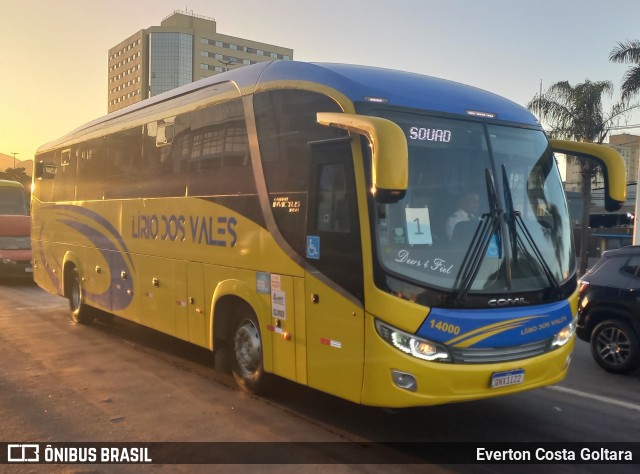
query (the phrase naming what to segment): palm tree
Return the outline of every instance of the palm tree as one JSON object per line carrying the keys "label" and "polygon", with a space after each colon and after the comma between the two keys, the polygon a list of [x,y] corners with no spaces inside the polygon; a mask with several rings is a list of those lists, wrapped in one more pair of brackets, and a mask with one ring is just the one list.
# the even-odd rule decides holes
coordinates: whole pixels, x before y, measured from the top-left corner
{"label": "palm tree", "polygon": [[[593,82],[587,80],[572,87],[567,81],[561,81],[554,84],[545,92],[535,96],[526,106],[532,111],[538,113],[541,119],[548,123],[550,128],[549,133],[552,138],[566,139],[594,143],[602,143],[611,129],[621,117],[634,107],[622,101],[613,105],[607,115],[603,110],[602,100],[604,95],[611,96],[613,92],[613,84],[608,81]],[[580,159],[581,188],[583,201],[582,210],[582,223],[580,236],[579,275],[585,274],[587,267],[587,246],[591,199],[591,183],[597,173],[599,166],[595,161]]]}
{"label": "palm tree", "polygon": [[619,42],[610,53],[609,59],[613,62],[622,63],[632,63],[636,65],[630,68],[623,77],[622,90],[622,100],[628,100],[640,91],[640,41],[636,40],[629,40],[625,42]]}

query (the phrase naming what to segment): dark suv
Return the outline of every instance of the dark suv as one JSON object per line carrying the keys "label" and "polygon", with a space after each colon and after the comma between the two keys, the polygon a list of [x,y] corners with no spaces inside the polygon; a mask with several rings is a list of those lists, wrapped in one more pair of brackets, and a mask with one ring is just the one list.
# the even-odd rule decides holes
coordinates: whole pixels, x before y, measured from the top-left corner
{"label": "dark suv", "polygon": [[607,371],[617,373],[628,373],[634,371],[640,364],[640,246],[630,246],[604,252],[600,260],[579,280],[579,296],[577,334],[580,339],[590,342],[592,355],[597,363]]}

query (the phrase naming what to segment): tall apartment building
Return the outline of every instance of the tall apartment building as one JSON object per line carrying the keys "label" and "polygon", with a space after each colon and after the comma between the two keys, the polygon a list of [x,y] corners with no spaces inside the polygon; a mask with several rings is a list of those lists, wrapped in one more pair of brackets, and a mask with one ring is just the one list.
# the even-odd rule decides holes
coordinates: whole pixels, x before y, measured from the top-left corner
{"label": "tall apartment building", "polygon": [[141,30],[121,42],[109,50],[108,73],[108,113],[119,109],[174,88],[230,69],[264,61],[293,59],[293,49],[221,34],[216,31],[216,19],[195,15],[191,12],[173,11],[175,12],[163,19],[160,25]]}

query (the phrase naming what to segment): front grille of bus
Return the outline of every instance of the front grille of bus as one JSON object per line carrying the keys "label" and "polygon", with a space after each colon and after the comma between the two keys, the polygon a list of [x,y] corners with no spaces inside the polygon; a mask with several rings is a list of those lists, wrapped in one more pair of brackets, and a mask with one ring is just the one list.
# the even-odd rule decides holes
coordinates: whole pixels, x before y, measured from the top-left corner
{"label": "front grille of bus", "polygon": [[532,357],[540,355],[550,351],[551,347],[552,338],[539,342],[532,343],[525,345],[500,348],[462,348],[448,347],[453,359],[453,363],[470,364],[491,363],[513,361]]}

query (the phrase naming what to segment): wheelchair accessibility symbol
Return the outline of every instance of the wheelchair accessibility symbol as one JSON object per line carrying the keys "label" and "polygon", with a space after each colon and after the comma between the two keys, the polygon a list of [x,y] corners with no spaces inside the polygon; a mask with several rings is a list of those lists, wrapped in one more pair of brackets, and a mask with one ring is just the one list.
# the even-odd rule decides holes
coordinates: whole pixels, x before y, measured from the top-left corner
{"label": "wheelchair accessibility symbol", "polygon": [[320,259],[320,236],[307,236],[306,255],[307,259]]}
{"label": "wheelchair accessibility symbol", "polygon": [[491,239],[489,245],[487,249],[486,256],[490,258],[498,258],[501,256],[500,253],[500,248],[498,238],[498,236],[494,234]]}

